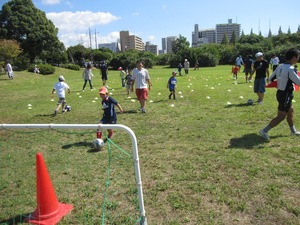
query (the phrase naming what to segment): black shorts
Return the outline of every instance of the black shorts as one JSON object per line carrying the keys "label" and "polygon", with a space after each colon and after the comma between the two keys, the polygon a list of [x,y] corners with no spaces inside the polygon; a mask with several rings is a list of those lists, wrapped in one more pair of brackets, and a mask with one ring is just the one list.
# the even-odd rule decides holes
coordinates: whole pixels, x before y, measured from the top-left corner
{"label": "black shorts", "polygon": [[294,96],[293,97],[293,92],[289,92],[285,91],[277,90],[276,96],[278,103],[278,110],[281,111],[288,112],[290,109],[292,105],[292,101]]}
{"label": "black shorts", "polygon": [[108,118],[104,117],[99,121],[99,123],[104,124],[116,124],[117,120],[117,118],[116,117],[112,117]]}

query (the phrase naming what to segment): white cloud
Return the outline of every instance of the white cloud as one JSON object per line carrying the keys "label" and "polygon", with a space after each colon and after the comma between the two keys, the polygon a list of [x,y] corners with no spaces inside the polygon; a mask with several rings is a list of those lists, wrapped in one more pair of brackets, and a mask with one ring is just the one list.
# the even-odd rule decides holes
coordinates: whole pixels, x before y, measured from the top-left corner
{"label": "white cloud", "polygon": [[154,35],[150,35],[148,38],[149,41],[152,41],[156,39]]}
{"label": "white cloud", "polygon": [[[65,45],[67,47],[79,44],[80,43],[88,47],[90,46],[88,30],[93,29],[97,26],[101,26],[106,25],[114,21],[121,19],[120,17],[115,16],[110,13],[101,12],[81,11],[74,12],[67,11],[63,12],[58,12],[60,13],[53,12],[45,14],[49,20],[50,19],[59,30],[59,35],[58,33],[59,38]],[[116,41],[116,35],[114,31],[106,37],[100,37],[98,43],[103,43],[102,40],[107,40],[107,42],[112,42]],[[95,43],[92,43],[93,48],[95,47]],[[95,40],[94,36],[92,39]],[[119,38],[119,32],[118,35]]]}
{"label": "white cloud", "polygon": [[141,14],[138,12],[134,12],[130,15],[135,16],[139,16]]}
{"label": "white cloud", "polygon": [[42,3],[46,5],[51,5],[60,4],[61,0],[43,0]]}

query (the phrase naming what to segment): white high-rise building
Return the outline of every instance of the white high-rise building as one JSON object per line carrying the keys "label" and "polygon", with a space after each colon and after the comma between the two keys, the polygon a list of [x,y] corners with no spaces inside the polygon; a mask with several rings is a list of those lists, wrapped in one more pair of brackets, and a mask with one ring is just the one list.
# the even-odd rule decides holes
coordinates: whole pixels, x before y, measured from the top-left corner
{"label": "white high-rise building", "polygon": [[233,32],[235,33],[237,39],[241,38],[240,37],[241,31],[241,25],[236,23],[232,23],[232,19],[228,19],[228,23],[226,24],[217,24],[216,27],[216,43],[220,44],[221,43],[222,43],[224,37],[224,33],[227,37],[228,41],[230,41],[232,36]]}

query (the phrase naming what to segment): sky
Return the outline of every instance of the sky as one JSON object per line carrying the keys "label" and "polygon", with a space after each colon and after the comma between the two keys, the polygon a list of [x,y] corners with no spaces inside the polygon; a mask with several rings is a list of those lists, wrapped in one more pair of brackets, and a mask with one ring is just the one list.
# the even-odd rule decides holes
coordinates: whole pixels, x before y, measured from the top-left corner
{"label": "sky", "polygon": [[[284,2],[277,0],[270,1],[262,0],[241,1],[231,0],[216,0],[212,1],[190,0],[179,1],[174,0],[78,0],[32,0],[35,7],[45,12],[48,19],[50,19],[59,30],[58,38],[68,47],[81,44],[87,47],[95,48],[96,44],[116,42],[119,37],[119,31],[126,30],[131,34],[142,38],[143,42],[149,41],[153,44],[157,45],[161,50],[161,39],[170,36],[185,36],[191,45],[192,33],[194,30],[194,25],[198,24],[200,30],[215,28],[216,24],[221,24],[228,23],[228,19],[232,19],[233,23],[241,24],[241,30],[246,34],[250,34],[251,30],[258,35],[260,30],[262,35],[267,36],[270,28],[273,35],[277,35],[280,26],[283,33],[287,33],[288,29],[293,33],[297,32],[300,22],[297,8],[299,0],[288,0]],[[1,6],[9,0],[0,0]]]}

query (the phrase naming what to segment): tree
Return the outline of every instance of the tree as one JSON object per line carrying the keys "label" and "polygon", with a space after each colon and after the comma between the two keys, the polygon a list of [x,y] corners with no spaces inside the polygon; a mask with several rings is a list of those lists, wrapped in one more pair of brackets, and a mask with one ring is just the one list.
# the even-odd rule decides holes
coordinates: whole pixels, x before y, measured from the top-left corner
{"label": "tree", "polygon": [[300,25],[298,25],[297,33],[300,33]]}
{"label": "tree", "polygon": [[272,36],[271,28],[270,30],[269,28],[268,38],[271,38]]}
{"label": "tree", "polygon": [[234,30],[232,33],[232,35],[230,40],[230,44],[231,44],[235,45],[237,41],[236,35]]}
{"label": "tree", "polygon": [[175,40],[172,50],[174,54],[175,54],[181,50],[189,48],[190,44],[187,40],[187,38],[182,36],[183,35],[179,35],[179,38]]}
{"label": "tree", "polygon": [[63,53],[65,50],[64,45],[59,41],[57,36],[58,30],[51,21],[47,19],[45,13],[35,7],[31,0],[11,0],[4,4],[0,13],[0,38],[5,39],[13,39],[20,43],[21,49],[22,47],[24,53],[29,57],[31,62],[34,62],[37,57],[44,57],[50,55],[55,58],[57,54]]}
{"label": "tree", "polygon": [[226,34],[224,32],[223,38],[221,44],[224,45],[228,45],[228,39]]}
{"label": "tree", "polygon": [[0,39],[0,58],[4,59],[4,60],[8,59],[12,59],[18,56],[22,51],[20,48],[19,44],[14,40],[6,40],[2,39],[1,41]]}
{"label": "tree", "polygon": [[284,34],[283,33],[281,29],[281,26],[279,26],[278,35]]}
{"label": "tree", "polygon": [[288,28],[287,34],[291,34],[290,25]]}

